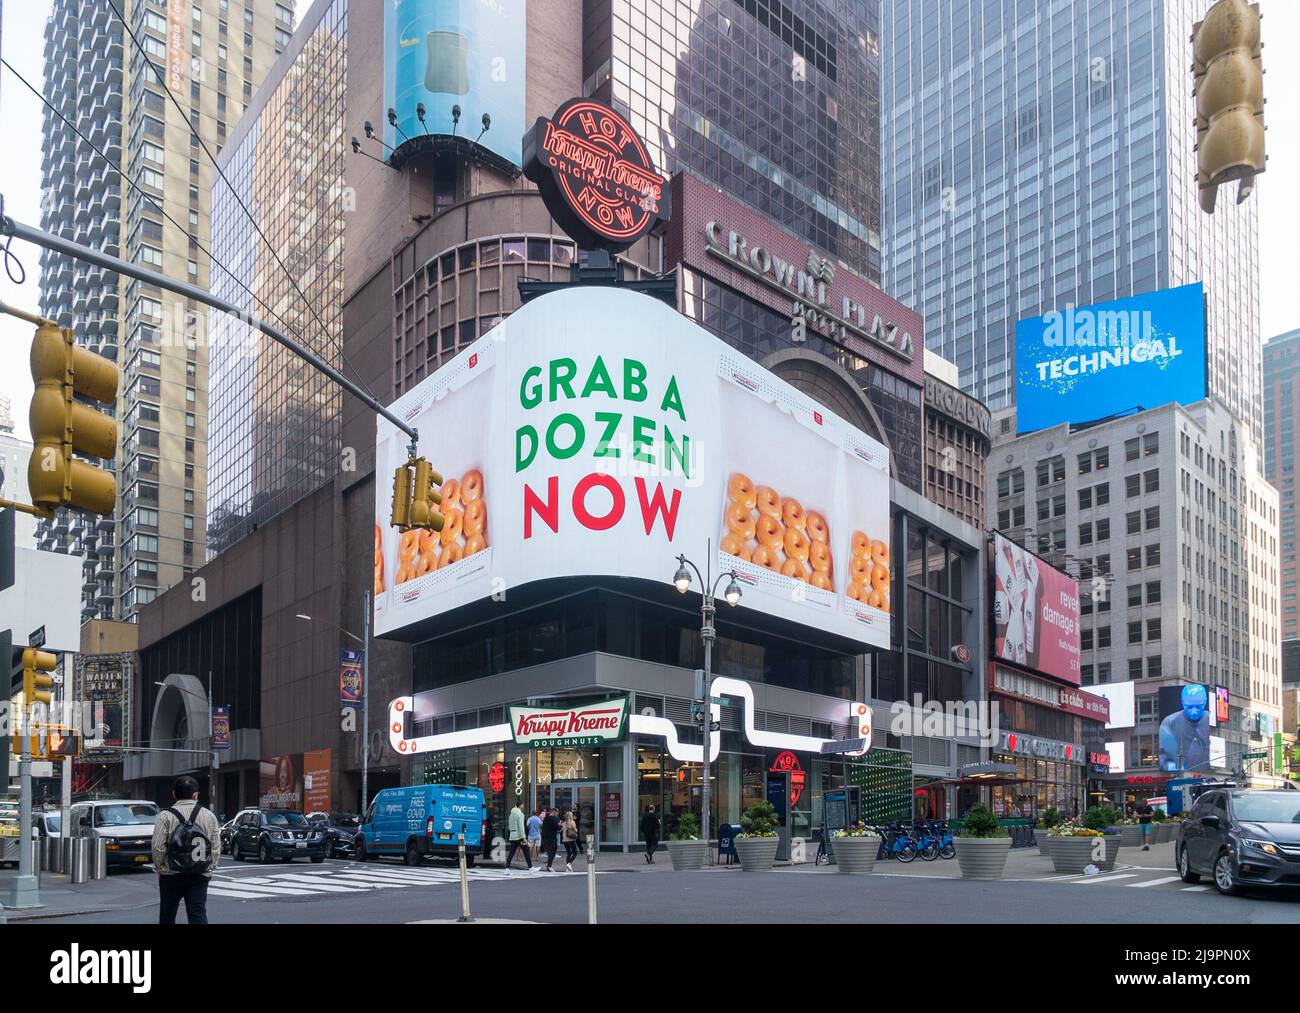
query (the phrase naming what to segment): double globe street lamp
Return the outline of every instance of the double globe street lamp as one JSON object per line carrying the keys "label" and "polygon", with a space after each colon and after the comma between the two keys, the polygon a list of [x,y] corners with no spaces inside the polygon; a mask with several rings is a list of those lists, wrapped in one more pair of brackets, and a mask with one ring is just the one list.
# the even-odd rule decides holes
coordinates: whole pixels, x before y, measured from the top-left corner
{"label": "double globe street lamp", "polygon": [[[724,600],[732,607],[741,601],[742,593],[735,571],[723,572],[714,580],[701,574],[699,568],[683,554],[678,556],[679,567],[672,582],[680,593],[686,593],[692,585],[692,570],[702,586],[702,616],[701,637],[704,650],[702,692],[703,720],[703,775],[701,829],[702,840],[707,844],[710,840],[710,803],[712,710],[711,703],[711,653],[716,634],[714,619],[716,611],[715,596],[719,585],[725,577],[730,580],[723,594]],[[706,570],[711,570],[712,550],[710,541],[706,566]]]}

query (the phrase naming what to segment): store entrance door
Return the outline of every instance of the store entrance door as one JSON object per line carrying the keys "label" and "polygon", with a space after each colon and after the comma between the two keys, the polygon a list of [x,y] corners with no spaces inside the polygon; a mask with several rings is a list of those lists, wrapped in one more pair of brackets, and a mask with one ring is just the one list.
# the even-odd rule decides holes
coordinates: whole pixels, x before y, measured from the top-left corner
{"label": "store entrance door", "polygon": [[578,826],[580,847],[585,851],[588,835],[596,835],[595,847],[599,848],[597,809],[599,794],[597,784],[566,783],[568,784],[553,784],[551,788],[551,803],[559,812],[561,819],[565,811],[574,810]]}

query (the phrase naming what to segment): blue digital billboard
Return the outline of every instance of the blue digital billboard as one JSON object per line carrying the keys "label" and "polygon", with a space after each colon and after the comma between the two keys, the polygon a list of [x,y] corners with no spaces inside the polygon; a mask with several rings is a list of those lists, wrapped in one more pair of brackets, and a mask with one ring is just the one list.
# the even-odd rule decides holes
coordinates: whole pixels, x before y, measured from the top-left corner
{"label": "blue digital billboard", "polygon": [[[385,4],[385,108],[396,110],[396,126],[385,121],[385,143],[398,149],[426,135],[468,137],[516,166],[522,165],[522,138],[525,127],[526,0],[389,0]],[[421,124],[416,107],[425,106],[425,121]],[[484,130],[483,114],[490,116],[490,125]],[[453,107],[459,107],[459,123],[454,120]]]}
{"label": "blue digital billboard", "polygon": [[1068,422],[1078,424],[1177,401],[1186,405],[1203,399],[1207,392],[1206,334],[1204,288],[1201,282],[1120,300],[1067,309],[1016,322],[1016,393],[1018,432],[1025,433]]}

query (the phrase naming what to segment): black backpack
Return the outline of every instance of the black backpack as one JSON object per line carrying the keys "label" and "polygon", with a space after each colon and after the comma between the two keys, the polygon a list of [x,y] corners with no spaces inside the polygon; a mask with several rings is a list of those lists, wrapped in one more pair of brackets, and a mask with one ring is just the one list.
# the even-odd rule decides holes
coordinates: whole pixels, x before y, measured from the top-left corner
{"label": "black backpack", "polygon": [[209,871],[212,853],[212,843],[204,832],[196,826],[195,821],[202,808],[196,802],[188,819],[172,806],[165,810],[176,816],[179,824],[172,832],[167,844],[167,858],[169,871],[179,874],[201,874]]}

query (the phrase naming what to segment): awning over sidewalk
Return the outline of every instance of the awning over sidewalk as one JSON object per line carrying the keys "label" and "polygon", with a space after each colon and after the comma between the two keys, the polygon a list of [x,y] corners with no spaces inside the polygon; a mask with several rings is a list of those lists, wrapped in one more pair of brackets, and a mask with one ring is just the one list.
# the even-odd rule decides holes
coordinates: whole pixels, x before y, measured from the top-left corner
{"label": "awning over sidewalk", "polygon": [[1002,785],[1023,783],[1030,780],[1023,776],[1016,765],[994,761],[983,761],[963,766],[959,771],[958,777],[943,780],[937,783],[980,787],[992,785]]}

